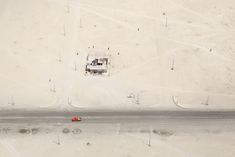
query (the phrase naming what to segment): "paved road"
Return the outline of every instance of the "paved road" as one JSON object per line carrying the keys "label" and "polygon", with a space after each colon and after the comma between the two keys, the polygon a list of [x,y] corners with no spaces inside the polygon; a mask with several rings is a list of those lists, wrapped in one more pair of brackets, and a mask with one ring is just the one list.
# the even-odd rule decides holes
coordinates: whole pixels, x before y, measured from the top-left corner
{"label": "paved road", "polygon": [[[190,111],[124,111],[126,112],[118,111],[117,112],[111,111],[101,111],[97,112],[87,111],[79,111],[73,112],[65,111],[0,111],[0,130],[8,129],[13,132],[20,132],[16,129],[29,128],[41,128],[42,132],[49,129],[49,132],[57,132],[62,130],[65,128],[69,128],[70,130],[77,129],[87,133],[120,133],[147,132],[151,130],[159,130],[164,130],[177,133],[208,132],[217,133],[231,132],[234,133],[235,131],[235,111],[212,112]],[[77,115],[82,117],[82,122],[74,123],[71,122],[71,117]]]}
{"label": "paved road", "polygon": [[173,121],[179,122],[180,121],[190,122],[195,121],[201,122],[208,121],[212,122],[217,121],[228,121],[232,122],[235,121],[235,111],[203,111],[146,111],[23,111],[0,111],[0,123],[34,123],[38,122],[45,123],[71,123],[71,117],[78,115],[83,118],[82,123],[121,123],[142,122]]}

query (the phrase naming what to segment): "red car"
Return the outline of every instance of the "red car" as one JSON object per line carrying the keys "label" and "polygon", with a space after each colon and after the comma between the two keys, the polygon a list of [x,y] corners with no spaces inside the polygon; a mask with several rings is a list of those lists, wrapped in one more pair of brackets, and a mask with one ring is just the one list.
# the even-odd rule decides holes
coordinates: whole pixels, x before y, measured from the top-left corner
{"label": "red car", "polygon": [[74,122],[78,122],[82,120],[81,117],[77,116],[75,116],[71,118],[71,121]]}

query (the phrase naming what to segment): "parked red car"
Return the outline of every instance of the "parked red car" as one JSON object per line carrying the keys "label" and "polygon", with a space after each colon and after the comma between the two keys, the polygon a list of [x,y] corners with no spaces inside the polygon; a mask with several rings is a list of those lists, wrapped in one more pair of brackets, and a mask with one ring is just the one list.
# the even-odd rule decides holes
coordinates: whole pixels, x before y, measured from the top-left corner
{"label": "parked red car", "polygon": [[72,122],[78,122],[82,120],[81,117],[77,116],[73,116],[71,119]]}

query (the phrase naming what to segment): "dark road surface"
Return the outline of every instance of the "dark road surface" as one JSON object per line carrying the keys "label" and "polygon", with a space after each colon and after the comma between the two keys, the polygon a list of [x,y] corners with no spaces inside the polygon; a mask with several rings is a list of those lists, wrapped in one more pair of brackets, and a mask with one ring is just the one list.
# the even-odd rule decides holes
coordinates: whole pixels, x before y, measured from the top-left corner
{"label": "dark road surface", "polygon": [[[67,111],[66,112],[62,111],[0,111],[0,130],[4,134],[4,129],[8,129],[13,132],[20,132],[16,129],[28,128],[29,129],[36,128],[40,128],[41,131],[51,129],[51,132],[62,131],[65,127],[71,130],[78,129],[87,133],[113,133],[117,134],[121,133],[138,132],[147,132],[150,130],[166,130],[171,132],[184,133],[201,132],[208,133],[223,133],[228,132],[235,133],[235,112],[231,111],[210,112],[194,111],[123,111],[125,112],[119,111],[99,111],[94,112],[88,111],[71,112]],[[74,116],[82,116],[82,122],[71,122],[71,118]]]}
{"label": "dark road surface", "polygon": [[120,123],[137,122],[172,121],[183,121],[187,122],[194,121],[200,121],[198,122],[209,121],[213,122],[216,121],[228,121],[232,122],[235,121],[235,112],[233,111],[204,111],[145,111],[92,111],[79,111],[75,112],[65,111],[0,111],[0,123],[59,123],[71,123],[71,117],[76,116],[82,116],[82,123]]}

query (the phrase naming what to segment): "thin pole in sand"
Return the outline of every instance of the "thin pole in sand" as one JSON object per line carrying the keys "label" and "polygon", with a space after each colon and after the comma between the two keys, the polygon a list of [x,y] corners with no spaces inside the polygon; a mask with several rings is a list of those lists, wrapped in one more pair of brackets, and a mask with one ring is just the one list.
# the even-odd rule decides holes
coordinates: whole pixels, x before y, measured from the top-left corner
{"label": "thin pole in sand", "polygon": [[165,27],[169,26],[168,25],[168,18],[166,13],[164,11],[163,16],[165,16]]}

